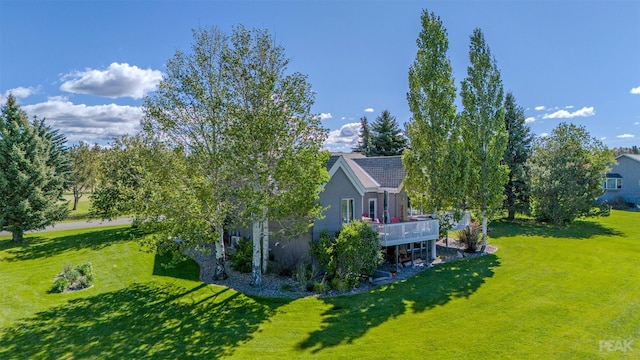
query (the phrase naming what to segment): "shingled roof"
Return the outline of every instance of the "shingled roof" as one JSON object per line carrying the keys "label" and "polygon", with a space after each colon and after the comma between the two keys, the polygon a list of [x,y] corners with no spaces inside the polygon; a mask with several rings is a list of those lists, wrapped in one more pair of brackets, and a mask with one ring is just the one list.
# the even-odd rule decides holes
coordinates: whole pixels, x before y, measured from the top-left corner
{"label": "shingled roof", "polygon": [[402,163],[401,156],[381,156],[379,157],[371,157],[353,158],[352,161],[362,168],[367,173],[383,188],[391,188],[396,189],[400,187],[406,175]]}
{"label": "shingled roof", "polygon": [[326,162],[325,166],[328,171],[331,170],[331,169],[338,159],[339,159],[340,155],[331,155],[327,162]]}

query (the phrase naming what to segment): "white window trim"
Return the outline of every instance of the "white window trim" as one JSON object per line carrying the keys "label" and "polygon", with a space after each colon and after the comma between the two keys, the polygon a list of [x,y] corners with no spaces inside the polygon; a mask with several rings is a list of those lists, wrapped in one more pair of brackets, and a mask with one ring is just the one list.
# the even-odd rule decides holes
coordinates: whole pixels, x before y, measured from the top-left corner
{"label": "white window trim", "polygon": [[[353,198],[342,198],[341,201],[341,219],[343,223],[349,223],[355,220],[355,199]],[[343,202],[347,200],[347,206],[346,208],[347,212],[347,216],[342,218]],[[350,220],[349,215],[351,215],[351,219]]]}
{"label": "white window trim", "polygon": [[[622,189],[622,178],[605,178],[605,179],[603,182],[603,188],[606,190],[618,190]],[[609,187],[609,182],[610,180],[615,181],[615,183],[614,187]]]}

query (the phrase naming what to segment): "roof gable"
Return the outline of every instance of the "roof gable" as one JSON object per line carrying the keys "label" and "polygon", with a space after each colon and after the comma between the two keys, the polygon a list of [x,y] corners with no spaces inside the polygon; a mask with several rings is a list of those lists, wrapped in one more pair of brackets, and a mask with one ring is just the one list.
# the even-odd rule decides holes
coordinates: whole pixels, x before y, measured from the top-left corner
{"label": "roof gable", "polygon": [[352,160],[378,183],[381,188],[387,188],[396,189],[400,188],[406,175],[403,166],[401,156],[382,156],[378,157],[373,157],[353,158]]}
{"label": "roof gable", "polygon": [[619,158],[626,157],[640,163],[640,155],[636,154],[622,154],[618,156],[614,159],[618,160]]}

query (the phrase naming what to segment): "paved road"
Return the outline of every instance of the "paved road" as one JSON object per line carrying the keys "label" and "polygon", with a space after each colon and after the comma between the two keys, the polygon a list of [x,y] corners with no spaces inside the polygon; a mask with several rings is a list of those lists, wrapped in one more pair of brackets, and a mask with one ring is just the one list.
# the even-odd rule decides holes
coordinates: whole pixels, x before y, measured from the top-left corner
{"label": "paved road", "polygon": [[[87,228],[91,228],[105,226],[110,226],[128,224],[132,222],[132,218],[121,218],[110,221],[106,221],[94,220],[79,222],[70,222],[58,223],[54,225],[46,227],[44,230],[34,231],[29,231],[25,233],[39,232],[42,231],[65,230],[80,229]],[[4,231],[0,231],[0,236],[10,235],[12,233]]]}

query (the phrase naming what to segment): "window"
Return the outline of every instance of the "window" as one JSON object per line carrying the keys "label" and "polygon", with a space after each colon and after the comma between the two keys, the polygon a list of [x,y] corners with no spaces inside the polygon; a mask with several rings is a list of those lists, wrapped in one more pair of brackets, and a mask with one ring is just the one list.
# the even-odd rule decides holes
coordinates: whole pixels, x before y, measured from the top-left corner
{"label": "window", "polygon": [[621,177],[611,178],[607,177],[603,182],[603,188],[607,190],[614,190],[621,189],[622,187],[622,179]]}
{"label": "window", "polygon": [[341,212],[342,222],[345,223],[349,223],[353,221],[355,217],[354,200],[355,199],[342,199],[341,206]]}
{"label": "window", "polygon": [[369,210],[368,214],[369,218],[374,219],[377,217],[377,200],[375,199],[369,199]]}

